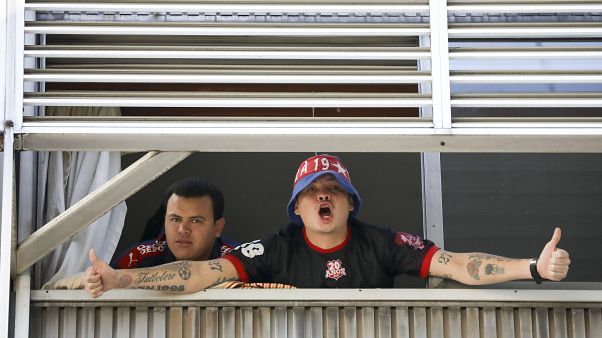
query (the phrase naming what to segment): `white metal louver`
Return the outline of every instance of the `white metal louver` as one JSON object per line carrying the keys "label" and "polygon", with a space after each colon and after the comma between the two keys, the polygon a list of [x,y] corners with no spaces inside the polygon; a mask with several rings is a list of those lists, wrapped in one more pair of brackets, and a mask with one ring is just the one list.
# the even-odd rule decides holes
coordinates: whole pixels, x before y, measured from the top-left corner
{"label": "white metal louver", "polygon": [[[409,107],[433,109],[433,117],[417,124],[408,119],[401,128],[387,121],[367,115],[366,119],[383,124],[380,128],[363,129],[368,141],[377,148],[390,140],[387,135],[422,135],[423,141],[409,150],[433,150],[432,144],[445,143],[441,151],[466,151],[469,147],[441,140],[439,135],[494,135],[494,144],[525,135],[541,136],[530,121],[511,120],[501,130],[498,124],[487,124],[489,108],[543,108],[556,107],[600,109],[602,102],[597,88],[602,84],[601,67],[586,69],[524,69],[521,60],[586,60],[595,65],[602,52],[602,16],[600,4],[595,1],[506,1],[454,1],[429,3],[425,1],[370,1],[353,3],[317,1],[298,3],[243,1],[235,4],[216,1],[199,2],[53,2],[31,1],[22,5],[40,19],[24,22],[23,34],[37,37],[38,44],[24,46],[23,57],[38,61],[39,67],[25,69],[22,80],[40,89],[23,94],[23,105],[34,107],[54,106],[184,107],[280,108],[293,107],[382,108]],[[369,86],[375,84],[429,84],[433,92],[400,93],[393,91],[376,94],[363,92],[296,92],[274,93],[253,91],[254,84],[340,84]],[[78,83],[172,84],[176,83],[217,84],[247,84],[249,91],[186,91],[170,89],[160,91],[52,90],[52,83],[69,83],[76,87]],[[549,85],[567,83],[592,86],[593,91],[515,92],[468,92],[455,90],[456,85],[490,86],[498,84]],[[69,121],[37,123],[35,118],[28,118],[17,146],[33,150],[29,144],[45,144],[41,140],[71,128]],[[583,118],[558,120],[548,119],[544,113],[541,119],[550,127],[545,131],[553,135],[571,135],[576,139],[581,137]],[[455,69],[453,64],[474,60],[500,60],[517,65],[517,69]],[[315,118],[308,121],[312,126],[331,130],[332,135],[345,135],[362,129],[362,121],[346,127],[337,127],[326,119]],[[482,108],[476,128],[466,118],[460,122],[451,109]],[[277,137],[265,118],[246,118],[240,120],[253,123],[253,129]],[[533,146],[525,151],[557,151],[560,142],[545,141],[546,147]],[[587,135],[597,134],[597,119],[591,117]],[[173,149],[169,144],[155,142],[152,149]],[[516,15],[533,16],[529,23],[517,19]],[[124,133],[140,134],[123,123]],[[312,129],[301,129],[299,134],[312,136]],[[426,45],[418,45],[420,37],[432,40]],[[238,138],[247,145],[250,140],[242,133]],[[93,133],[95,123],[92,119],[87,125]],[[481,41],[491,41],[489,45],[479,46]],[[582,151],[598,151],[587,146]],[[483,151],[496,149],[483,145]],[[234,125],[240,121],[222,121]],[[159,13],[161,20],[151,19]]]}

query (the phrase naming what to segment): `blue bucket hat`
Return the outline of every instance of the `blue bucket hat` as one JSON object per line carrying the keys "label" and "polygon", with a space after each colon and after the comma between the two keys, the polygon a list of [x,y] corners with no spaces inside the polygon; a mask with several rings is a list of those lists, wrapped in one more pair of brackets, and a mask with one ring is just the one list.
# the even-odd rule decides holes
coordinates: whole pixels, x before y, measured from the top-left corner
{"label": "blue bucket hat", "polygon": [[316,179],[321,176],[327,174],[333,175],[339,183],[352,197],[354,205],[354,209],[349,213],[349,219],[353,219],[360,209],[361,199],[359,194],[352,184],[348,170],[343,165],[337,157],[326,154],[321,154],[309,158],[301,163],[297,171],[294,182],[292,195],[287,207],[288,216],[291,221],[302,226],[303,223],[299,215],[295,215],[295,205],[298,194]]}

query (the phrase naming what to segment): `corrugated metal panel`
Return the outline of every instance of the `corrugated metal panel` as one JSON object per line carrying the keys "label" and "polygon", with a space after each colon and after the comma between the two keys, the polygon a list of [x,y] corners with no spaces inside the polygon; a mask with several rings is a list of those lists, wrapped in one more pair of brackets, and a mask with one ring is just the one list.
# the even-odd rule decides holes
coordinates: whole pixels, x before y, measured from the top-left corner
{"label": "corrugated metal panel", "polygon": [[121,303],[114,306],[80,306],[76,304],[46,307],[39,311],[32,312],[32,322],[43,323],[41,332],[31,331],[32,337],[250,337],[415,337],[587,337],[602,337],[602,317],[600,304],[595,307],[573,307],[569,308],[539,305],[534,307],[494,306],[447,306],[435,303],[431,305],[419,306],[357,306],[341,304],[341,306],[261,306],[257,307],[241,306],[206,307],[200,306],[138,307]]}

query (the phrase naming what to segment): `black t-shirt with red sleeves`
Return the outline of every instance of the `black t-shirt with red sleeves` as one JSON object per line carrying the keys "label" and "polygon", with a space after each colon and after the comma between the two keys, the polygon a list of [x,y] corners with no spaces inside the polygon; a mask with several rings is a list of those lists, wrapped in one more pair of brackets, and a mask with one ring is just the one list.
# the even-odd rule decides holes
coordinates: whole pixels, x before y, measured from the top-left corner
{"label": "black t-shirt with red sleeves", "polygon": [[301,288],[393,288],[394,277],[401,274],[407,274],[427,278],[432,256],[438,249],[433,242],[423,239],[416,235],[403,232],[394,232],[389,229],[365,224],[353,219],[348,226],[348,234],[346,240],[339,246],[326,250],[317,247],[310,242],[305,234],[305,228],[292,223],[281,229],[274,235],[264,240],[259,240],[243,244],[224,257],[233,263],[239,275],[240,280],[246,282],[271,282],[288,284]]}

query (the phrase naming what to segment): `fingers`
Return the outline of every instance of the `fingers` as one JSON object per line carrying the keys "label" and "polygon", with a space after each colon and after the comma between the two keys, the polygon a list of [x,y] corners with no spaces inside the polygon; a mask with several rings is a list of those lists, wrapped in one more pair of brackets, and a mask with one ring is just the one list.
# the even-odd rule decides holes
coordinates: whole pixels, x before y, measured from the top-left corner
{"label": "fingers", "polygon": [[553,252],[551,257],[555,259],[569,259],[569,255],[568,252],[562,249],[557,249],[557,250]]}
{"label": "fingers", "polygon": [[86,273],[84,277],[84,283],[85,289],[91,297],[96,298],[102,295],[103,291],[102,292],[102,287],[101,276],[96,271],[93,266],[86,269]]}
{"label": "fingers", "polygon": [[549,261],[547,266],[548,274],[548,279],[555,281],[561,280],[565,278],[568,272],[570,264],[570,260],[568,252],[562,249],[557,249],[552,255]]}

